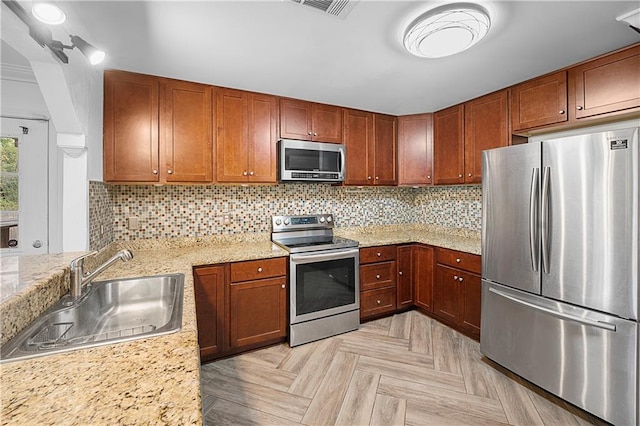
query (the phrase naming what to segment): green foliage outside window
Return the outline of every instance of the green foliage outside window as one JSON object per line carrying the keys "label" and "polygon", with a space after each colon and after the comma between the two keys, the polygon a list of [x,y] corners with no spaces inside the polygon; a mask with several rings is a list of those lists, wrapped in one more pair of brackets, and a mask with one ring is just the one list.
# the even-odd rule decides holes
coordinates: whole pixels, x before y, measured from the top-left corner
{"label": "green foliage outside window", "polygon": [[13,138],[7,138],[3,137],[0,141],[0,210],[5,211],[18,211],[18,152],[17,139]]}

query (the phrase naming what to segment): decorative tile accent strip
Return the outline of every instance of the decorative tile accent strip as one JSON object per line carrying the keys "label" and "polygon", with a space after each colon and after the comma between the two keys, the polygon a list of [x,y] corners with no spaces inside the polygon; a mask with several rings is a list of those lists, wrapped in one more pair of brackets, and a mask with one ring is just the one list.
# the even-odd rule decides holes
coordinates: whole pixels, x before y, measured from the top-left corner
{"label": "decorative tile accent strip", "polygon": [[[295,184],[235,186],[163,186],[107,185],[92,181],[90,196],[90,245],[92,249],[100,249],[110,242],[184,237],[195,238],[246,233],[269,233],[271,215],[330,212],[334,214],[337,227],[358,227],[412,223],[434,225],[450,228],[465,228],[475,231],[481,230],[481,186],[463,186],[414,188],[394,187],[343,187],[324,184]],[[138,218],[138,229],[128,229],[127,220],[130,216]],[[99,235],[100,224],[104,226],[105,234]]]}
{"label": "decorative tile accent strip", "polygon": [[106,186],[103,182],[91,181],[89,183],[89,250],[100,250],[110,243],[114,241],[114,223],[113,204]]}

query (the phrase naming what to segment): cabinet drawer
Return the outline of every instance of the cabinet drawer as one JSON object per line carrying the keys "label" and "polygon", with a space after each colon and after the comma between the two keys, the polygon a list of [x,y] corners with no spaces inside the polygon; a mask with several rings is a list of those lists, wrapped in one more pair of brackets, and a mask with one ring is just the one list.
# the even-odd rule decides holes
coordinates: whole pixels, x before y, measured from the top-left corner
{"label": "cabinet drawer", "polygon": [[481,257],[477,255],[441,248],[436,249],[436,263],[447,265],[460,269],[479,274],[481,273]]}
{"label": "cabinet drawer", "polygon": [[361,292],[360,297],[361,312],[360,315],[363,318],[396,310],[396,287],[386,287],[384,288]]}
{"label": "cabinet drawer", "polygon": [[396,286],[396,265],[394,261],[390,261],[388,262],[384,262],[365,265],[360,267],[360,290],[363,291],[378,288],[392,286]]}
{"label": "cabinet drawer", "polygon": [[282,257],[280,258],[268,259],[231,263],[230,270],[231,282],[240,282],[286,275],[286,269],[287,257]]}
{"label": "cabinet drawer", "polygon": [[380,246],[364,248],[360,249],[360,263],[363,264],[386,261],[395,260],[396,256],[396,246],[392,245],[386,246]]}

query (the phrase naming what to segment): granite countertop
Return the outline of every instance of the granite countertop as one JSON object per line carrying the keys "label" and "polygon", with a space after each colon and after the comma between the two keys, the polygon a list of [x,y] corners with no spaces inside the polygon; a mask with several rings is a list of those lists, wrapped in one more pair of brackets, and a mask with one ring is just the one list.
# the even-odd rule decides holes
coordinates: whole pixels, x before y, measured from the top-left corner
{"label": "granite countertop", "polygon": [[[97,280],[182,272],[185,276],[185,286],[182,329],[177,333],[4,364],[0,364],[1,397],[0,417],[4,424],[177,424],[201,424],[200,370],[192,270],[193,266],[286,256],[286,252],[270,242],[268,234],[245,234],[230,236],[112,243],[97,256],[97,262],[101,262],[122,248],[131,248],[135,258],[127,263],[118,263],[104,272]],[[68,291],[68,264],[78,253],[47,255],[7,262],[3,259],[1,270],[3,284],[0,311],[2,343],[13,336]],[[440,228],[423,225],[389,225],[360,228],[337,228],[335,234],[360,241],[360,247],[416,242],[480,254],[480,236],[478,232]],[[4,286],[7,275],[12,280],[10,285]],[[87,270],[93,267],[88,261]]]}

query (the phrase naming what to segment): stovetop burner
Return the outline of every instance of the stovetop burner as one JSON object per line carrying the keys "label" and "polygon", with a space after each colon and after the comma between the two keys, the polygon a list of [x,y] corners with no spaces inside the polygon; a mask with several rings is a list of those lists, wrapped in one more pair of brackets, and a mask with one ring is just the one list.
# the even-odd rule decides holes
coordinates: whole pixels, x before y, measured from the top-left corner
{"label": "stovetop burner", "polygon": [[322,214],[320,215],[288,216],[273,216],[272,221],[273,230],[272,237],[272,241],[290,253],[295,253],[324,250],[332,250],[346,248],[358,247],[359,242],[345,238],[334,236],[333,231],[334,222],[332,214]]}

